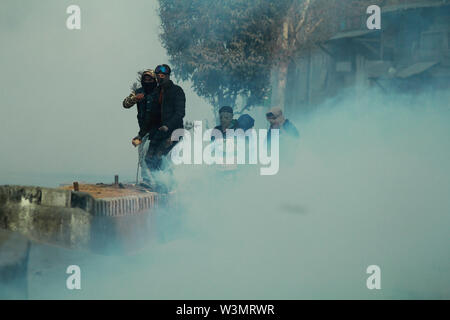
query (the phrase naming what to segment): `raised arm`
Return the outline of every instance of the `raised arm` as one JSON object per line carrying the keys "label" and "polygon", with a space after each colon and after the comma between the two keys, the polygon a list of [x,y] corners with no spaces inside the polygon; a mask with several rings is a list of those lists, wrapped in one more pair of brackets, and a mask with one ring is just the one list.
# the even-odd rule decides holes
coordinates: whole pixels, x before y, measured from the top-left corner
{"label": "raised arm", "polygon": [[132,107],[133,106],[137,103],[136,95],[134,91],[132,93],[123,100],[123,107],[127,109]]}

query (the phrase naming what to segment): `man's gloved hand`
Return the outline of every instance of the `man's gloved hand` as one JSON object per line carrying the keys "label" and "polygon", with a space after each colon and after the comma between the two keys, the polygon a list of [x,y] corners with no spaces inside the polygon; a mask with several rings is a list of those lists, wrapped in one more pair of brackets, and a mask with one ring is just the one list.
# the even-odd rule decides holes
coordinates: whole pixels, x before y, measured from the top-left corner
{"label": "man's gloved hand", "polygon": [[135,95],[135,100],[138,102],[144,99],[144,94],[142,93],[138,93],[140,94]]}
{"label": "man's gloved hand", "polygon": [[138,136],[136,136],[136,137],[132,139],[132,145],[135,147],[141,144],[142,142],[141,138]]}

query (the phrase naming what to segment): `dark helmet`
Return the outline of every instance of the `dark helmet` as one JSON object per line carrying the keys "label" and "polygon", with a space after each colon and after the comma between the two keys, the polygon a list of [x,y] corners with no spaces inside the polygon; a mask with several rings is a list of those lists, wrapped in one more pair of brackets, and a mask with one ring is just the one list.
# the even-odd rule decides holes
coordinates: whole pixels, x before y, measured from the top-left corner
{"label": "dark helmet", "polygon": [[163,74],[170,75],[171,73],[171,68],[166,64],[161,64],[163,65],[158,65],[155,70],[156,75],[157,74],[161,73]]}

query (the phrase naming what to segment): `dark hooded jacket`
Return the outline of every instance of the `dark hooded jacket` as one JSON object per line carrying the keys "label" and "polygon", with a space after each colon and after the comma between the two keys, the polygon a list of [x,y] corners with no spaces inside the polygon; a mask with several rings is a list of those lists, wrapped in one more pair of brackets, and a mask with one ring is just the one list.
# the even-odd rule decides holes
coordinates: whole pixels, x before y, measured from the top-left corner
{"label": "dark hooded jacket", "polygon": [[[233,129],[233,130],[238,128],[238,124],[237,120],[234,119],[233,118],[229,127],[226,129]],[[214,128],[215,129],[216,129],[222,132],[223,133],[225,133],[223,129],[222,130],[222,125],[219,125]]]}
{"label": "dark hooded jacket", "polygon": [[255,121],[251,116],[247,114],[242,114],[237,120],[238,128],[240,128],[244,130],[245,131],[254,127],[254,123]]}
{"label": "dark hooded jacket", "polygon": [[[149,130],[148,125],[146,118],[146,114],[152,109],[152,104],[156,102],[155,95],[156,84],[155,88],[148,93],[146,93],[143,87],[138,88],[123,101],[123,107],[128,109],[132,107],[133,105],[137,104],[137,117],[139,128],[140,129],[138,135],[142,139]],[[144,98],[140,101],[136,101],[135,96],[140,93],[144,94]],[[142,78],[141,79],[141,85],[143,85]]]}
{"label": "dark hooded jacket", "polygon": [[[160,140],[169,138],[174,130],[181,128],[183,128],[183,119],[185,115],[185,104],[186,100],[184,92],[180,86],[176,85],[170,80],[168,83],[163,86],[159,86],[154,90],[153,97],[153,103],[151,103],[150,109],[146,109],[145,117],[144,121],[146,129],[149,133],[149,138],[155,140]],[[167,126],[169,130],[166,133],[158,130],[161,126]]]}
{"label": "dark hooded jacket", "polygon": [[137,103],[138,114],[137,117],[139,125],[140,130],[139,132],[139,136],[142,137],[148,132],[148,124],[146,119],[146,115],[151,109],[153,104],[155,104],[155,92],[153,91],[152,93],[146,94],[142,88],[141,88],[136,91],[136,94],[140,93],[144,93],[145,94],[145,98],[141,101]]}

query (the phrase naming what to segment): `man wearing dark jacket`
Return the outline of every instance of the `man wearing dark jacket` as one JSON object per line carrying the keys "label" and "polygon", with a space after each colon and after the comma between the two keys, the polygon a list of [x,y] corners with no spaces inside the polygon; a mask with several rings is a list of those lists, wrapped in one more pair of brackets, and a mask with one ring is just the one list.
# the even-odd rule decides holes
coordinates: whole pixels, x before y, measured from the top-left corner
{"label": "man wearing dark jacket", "polygon": [[166,168],[167,162],[162,159],[168,154],[175,144],[171,139],[171,133],[175,130],[183,127],[183,119],[185,115],[185,105],[186,99],[183,89],[179,86],[174,84],[170,79],[171,70],[169,66],[164,64],[157,67],[155,71],[158,86],[154,92],[154,103],[151,104],[151,108],[146,113],[144,122],[148,124],[148,130],[150,142],[149,148],[146,157],[146,163],[152,173],[152,181],[148,181],[151,186],[162,191],[167,191],[167,186],[163,184],[159,183],[158,175],[160,171]]}
{"label": "man wearing dark jacket", "polygon": [[136,82],[133,86],[132,93],[123,100],[123,107],[127,109],[132,108],[136,103],[137,107],[137,116],[139,128],[139,132],[137,136],[131,140],[134,146],[139,146],[138,150],[139,154],[139,162],[143,179],[148,181],[149,177],[149,174],[147,166],[145,162],[145,153],[147,152],[148,144],[148,135],[147,135],[149,128],[145,118],[146,118],[147,111],[150,111],[152,105],[155,101],[153,94],[157,85],[155,72],[151,69],[149,69],[139,73],[140,76],[138,80],[142,86],[140,88]]}
{"label": "man wearing dark jacket", "polygon": [[[238,124],[237,120],[233,119],[233,109],[229,106],[224,106],[219,109],[219,115],[220,125],[217,126],[213,129],[219,130],[222,134],[223,137],[225,137],[227,128],[228,129],[233,129],[233,130],[238,128]],[[215,137],[213,134],[211,137],[211,141],[215,141]]]}
{"label": "man wearing dark jacket", "polygon": [[216,126],[214,129],[220,130],[223,134],[225,134],[227,129],[236,129],[237,127],[237,122],[233,117],[233,109],[229,106],[224,106],[219,109],[219,115],[220,125]]}
{"label": "man wearing dark jacket", "polygon": [[146,111],[151,109],[151,105],[154,101],[154,96],[152,95],[157,85],[156,79],[156,75],[152,69],[148,69],[141,73],[140,82],[142,87],[135,88],[129,96],[124,99],[123,103],[123,107],[127,109],[131,108],[132,106],[137,105],[137,117],[140,130],[138,134],[133,140],[137,139],[142,140],[147,130],[145,121]]}

